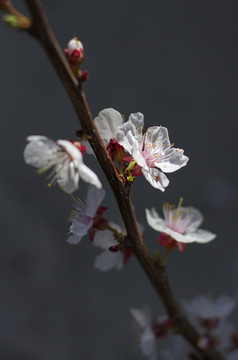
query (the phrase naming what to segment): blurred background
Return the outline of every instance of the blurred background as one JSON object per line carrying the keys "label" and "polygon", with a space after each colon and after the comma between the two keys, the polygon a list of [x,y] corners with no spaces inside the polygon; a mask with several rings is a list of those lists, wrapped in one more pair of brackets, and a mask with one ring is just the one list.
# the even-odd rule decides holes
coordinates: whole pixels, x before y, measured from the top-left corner
{"label": "blurred background", "polygon": [[[151,187],[143,177],[136,179],[131,194],[139,221],[145,225],[145,240],[151,250],[159,247],[156,242],[158,234],[146,225],[144,208],[154,206],[162,216],[162,202],[178,203],[179,197],[184,196],[184,206],[194,206],[203,213],[205,220],[202,227],[217,234],[216,240],[206,245],[190,244],[182,254],[176,248],[167,261],[171,284],[178,299],[188,299],[200,294],[235,294],[238,280],[237,211],[237,172],[238,64],[238,1],[212,0],[208,1],[174,0],[141,1],[135,0],[91,0],[44,1],[43,5],[59,43],[64,48],[71,37],[77,36],[84,44],[85,58],[82,68],[89,71],[90,79],[84,86],[88,102],[94,117],[104,108],[113,107],[127,117],[133,112],[142,112],[145,117],[145,128],[154,125],[168,126],[171,142],[183,149],[190,160],[187,166],[179,171],[168,175],[171,183],[164,193]],[[6,360],[72,360],[81,359],[128,360],[141,358],[131,329],[129,308],[149,304],[155,316],[164,313],[161,303],[136,260],[131,258],[126,268],[119,272],[115,270],[103,273],[93,268],[95,256],[99,252],[86,237],[78,246],[70,246],[66,241],[70,224],[67,219],[72,203],[71,199],[57,187],[49,189],[44,176],[37,176],[33,168],[25,164],[22,155],[28,135],[39,134],[54,138],[75,138],[75,132],[80,126],[65,92],[49,61],[37,42],[28,35],[9,28],[0,21],[1,55],[0,60],[1,158],[1,183],[0,320],[0,358]],[[87,155],[85,161],[99,176],[105,185],[106,195],[103,205],[108,206],[107,218],[116,222],[119,218],[119,211],[95,158]],[[78,194],[82,197],[88,187],[81,181]],[[17,8],[27,13],[23,2],[15,1]]]}

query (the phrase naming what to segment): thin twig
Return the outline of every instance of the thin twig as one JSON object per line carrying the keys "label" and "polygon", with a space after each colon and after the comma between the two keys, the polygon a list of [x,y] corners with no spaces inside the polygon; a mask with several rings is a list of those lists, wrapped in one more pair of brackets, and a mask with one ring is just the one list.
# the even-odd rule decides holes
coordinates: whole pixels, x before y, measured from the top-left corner
{"label": "thin twig", "polygon": [[200,335],[184,315],[171,290],[165,269],[157,265],[158,264],[150,254],[143,241],[134,212],[130,198],[130,184],[121,178],[116,169],[101,139],[95,126],[93,118],[86,101],[84,93],[80,84],[71,71],[67,61],[49,25],[42,7],[39,0],[25,0],[31,15],[33,25],[29,31],[31,35],[37,38],[45,50],[49,58],[61,80],[70,99],[78,117],[81,123],[82,129],[89,137],[89,141],[106,176],[116,198],[127,232],[127,241],[126,246],[132,250],[146,273],[163,303],[171,320],[179,333],[185,337],[203,356],[207,360],[222,360],[223,358],[220,354],[213,349],[205,350],[201,350],[198,346],[198,342]]}

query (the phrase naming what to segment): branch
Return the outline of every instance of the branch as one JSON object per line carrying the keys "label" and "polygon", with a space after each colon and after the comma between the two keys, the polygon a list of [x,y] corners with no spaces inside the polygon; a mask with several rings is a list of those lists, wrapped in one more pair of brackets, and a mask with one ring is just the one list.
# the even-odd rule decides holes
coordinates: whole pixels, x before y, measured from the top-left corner
{"label": "branch", "polygon": [[39,0],[25,0],[32,17],[32,26],[29,31],[41,44],[45,50],[67,93],[77,114],[83,130],[89,137],[90,143],[105,174],[112,189],[121,213],[127,232],[127,246],[131,248],[147,275],[164,305],[171,320],[179,333],[185,337],[203,356],[207,360],[221,360],[224,358],[213,349],[202,351],[198,346],[198,342],[200,335],[184,315],[171,290],[166,272],[150,254],[143,241],[134,212],[130,198],[130,184],[122,179],[119,175],[99,135],[80,83],[74,76],[62,51],[49,25]]}

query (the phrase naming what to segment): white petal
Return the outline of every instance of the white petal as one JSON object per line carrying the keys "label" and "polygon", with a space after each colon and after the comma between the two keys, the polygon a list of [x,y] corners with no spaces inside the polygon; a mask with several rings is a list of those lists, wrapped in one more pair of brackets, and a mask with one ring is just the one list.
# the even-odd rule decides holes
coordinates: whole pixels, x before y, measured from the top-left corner
{"label": "white petal", "polygon": [[141,344],[140,342],[142,352],[145,356],[149,357],[150,360],[155,360],[156,358],[156,342],[155,336],[151,328],[149,327],[147,327],[143,333],[141,337]]}
{"label": "white petal", "polygon": [[71,234],[67,240],[68,243],[72,245],[75,245],[79,243],[80,241],[81,243],[82,237],[76,236],[78,235],[73,234],[72,236]]}
{"label": "white petal", "polygon": [[87,206],[87,215],[91,217],[91,218],[95,218],[94,217],[98,208],[105,196],[105,191],[103,188],[99,189],[94,186],[92,186],[90,185],[88,189],[86,202]]}
{"label": "white petal", "polygon": [[84,164],[81,164],[80,167],[80,177],[86,182],[95,186],[100,189],[101,187],[102,189],[102,185],[96,174]]}
{"label": "white petal", "polygon": [[160,126],[154,126],[148,128],[145,134],[145,144],[150,145],[151,149],[154,149],[155,152],[160,152],[165,151],[165,149],[170,147],[171,145],[169,139],[168,132],[167,128]]}
{"label": "white petal", "polygon": [[37,168],[42,168],[49,165],[49,164],[56,155],[57,157],[57,153],[60,149],[60,147],[52,140],[44,136],[28,136],[27,139],[29,142],[26,146],[24,152],[24,159],[26,163],[33,166]]}
{"label": "white petal", "polygon": [[131,308],[130,311],[135,321],[140,327],[140,328],[145,329],[145,328],[150,326],[151,324],[152,318],[150,312],[147,306],[147,311],[144,311],[144,309]]}
{"label": "white petal", "polygon": [[142,169],[143,174],[148,182],[155,188],[156,188],[162,191],[165,191],[165,187],[167,187],[169,183],[169,181],[165,174],[164,174],[157,169],[155,168],[149,168],[149,171],[145,170],[147,169]]}
{"label": "white petal", "polygon": [[70,193],[74,192],[78,187],[79,177],[78,164],[77,164],[69,159],[67,159],[63,164],[59,164],[59,166],[57,166],[55,170],[57,175],[57,181],[61,189],[63,189],[65,192]]}
{"label": "white petal", "polygon": [[199,229],[194,232],[186,234],[183,235],[183,242],[186,243],[196,242],[199,243],[206,243],[211,241],[215,239],[216,235],[206,230]]}
{"label": "white petal", "polygon": [[165,232],[163,231],[167,229],[166,228],[165,221],[161,218],[159,216],[154,208],[152,208],[151,211],[148,209],[144,210],[146,211],[146,218],[149,225],[155,230],[161,232]]}
{"label": "white petal", "polygon": [[[180,207],[179,211],[184,219],[187,218],[188,224],[187,222],[186,229],[186,234],[191,233],[197,230],[197,229],[201,224],[203,221],[203,217],[199,210],[193,207]],[[172,215],[173,217],[173,213],[176,212],[176,209],[172,211]]]}
{"label": "white petal", "polygon": [[112,269],[115,268],[118,270],[122,269],[124,265],[123,264],[123,257],[121,252],[116,252],[114,253],[110,251],[104,251],[103,253],[99,254],[96,258],[94,265],[95,268],[100,270],[103,271],[107,271]]}
{"label": "white petal", "polygon": [[139,134],[140,137],[142,134],[142,130],[144,126],[144,115],[142,113],[138,112],[139,113],[132,113],[129,117],[128,123],[129,122],[130,122],[134,125],[136,133],[133,134]]}
{"label": "white petal", "polygon": [[139,143],[133,134],[133,133],[135,130],[134,128],[133,130],[133,125],[129,123],[130,124],[126,123],[123,126],[124,133],[123,131],[119,132],[117,136],[117,140],[120,145],[124,147],[125,150],[131,154],[132,154],[133,149],[136,145],[138,147],[137,143]]}
{"label": "white petal", "polygon": [[[163,172],[170,173],[175,171],[186,165],[189,159],[187,156],[183,155],[184,151],[181,149],[176,149],[173,148],[169,149],[169,156],[168,160],[162,161],[161,161],[160,157],[158,157],[158,161],[155,162],[155,166],[159,167]],[[166,152],[165,150],[165,154],[166,156]]]}
{"label": "white petal", "polygon": [[57,145],[59,145],[70,155],[71,159],[77,163],[82,163],[83,161],[83,159],[81,151],[71,142],[67,140],[57,140]]}
{"label": "white petal", "polygon": [[107,109],[102,110],[99,114],[95,119],[95,123],[99,133],[106,146],[109,143],[110,139],[116,138],[119,130],[119,128],[123,123],[123,119],[120,113],[117,111],[111,108],[107,108]]}
{"label": "white petal", "polygon": [[236,305],[235,301],[231,297],[224,295],[222,295],[218,297],[215,303],[215,304],[218,310],[219,308],[219,313],[221,317],[225,317],[229,315],[234,309]]}
{"label": "white petal", "polygon": [[94,245],[106,250],[110,249],[108,248],[117,244],[117,242],[114,237],[111,231],[107,230],[103,231],[97,231],[95,235],[93,243]]}
{"label": "white petal", "polygon": [[137,164],[146,170],[149,171],[149,168],[144,157],[142,156],[141,152],[140,152],[136,142],[135,142],[132,147],[131,152],[132,155]]}
{"label": "white petal", "polygon": [[207,296],[201,295],[189,301],[182,301],[183,305],[187,312],[197,317],[202,318],[224,318],[228,316],[233,310],[235,306],[235,301],[231,298],[227,296],[222,295],[215,300]]}
{"label": "white petal", "polygon": [[77,220],[73,219],[69,230],[70,230],[71,233],[75,234],[80,237],[85,236],[90,228],[91,228],[93,224],[93,220],[90,221],[86,224],[82,222],[80,222],[80,217],[79,220]]}

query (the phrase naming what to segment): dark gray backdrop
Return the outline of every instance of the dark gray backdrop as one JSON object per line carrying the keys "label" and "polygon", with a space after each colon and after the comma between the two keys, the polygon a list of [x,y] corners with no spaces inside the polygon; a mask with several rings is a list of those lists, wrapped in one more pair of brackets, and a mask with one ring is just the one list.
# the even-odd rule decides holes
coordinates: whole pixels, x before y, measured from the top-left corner
{"label": "dark gray backdrop", "polygon": [[[132,193],[138,219],[145,224],[144,208],[154,205],[161,214],[161,206],[164,201],[176,203],[180,196],[184,196],[184,205],[192,205],[201,210],[205,218],[203,227],[216,233],[218,239],[207,245],[190,245],[182,255],[176,249],[167,262],[173,288],[178,298],[190,298],[199,293],[217,294],[221,293],[234,294],[237,286],[237,179],[238,57],[238,44],[237,1],[158,0],[154,1],[122,0],[42,1],[54,31],[62,47],[75,35],[82,41],[86,50],[83,68],[89,69],[90,79],[85,87],[88,102],[94,115],[104,108],[113,107],[127,116],[132,112],[142,111],[145,116],[146,127],[159,124],[168,127],[171,140],[178,147],[182,147],[190,158],[188,166],[169,176],[171,182],[164,194],[154,189],[142,177],[136,180]],[[86,237],[79,246],[69,246],[66,241],[69,224],[66,219],[71,205],[71,199],[57,188],[48,189],[44,176],[38,177],[32,168],[24,163],[22,155],[26,136],[32,134],[44,134],[55,139],[72,137],[80,127],[63,88],[38,43],[27,35],[15,31],[0,22],[1,53],[0,59],[1,145],[1,242],[0,261],[1,273],[0,310],[0,358],[6,360],[49,360],[140,359],[130,328],[129,307],[150,304],[155,314],[163,313],[160,302],[135,259],[131,259],[126,269],[120,272],[113,271],[103,274],[92,268],[97,251]],[[104,204],[110,206],[108,217],[114,221],[119,214],[110,191],[106,186],[107,194]],[[156,247],[156,233],[146,226],[145,239],[150,248]],[[106,181],[94,158],[88,156],[84,160]],[[81,195],[87,187],[80,183]],[[22,10],[22,2],[17,2]]]}

